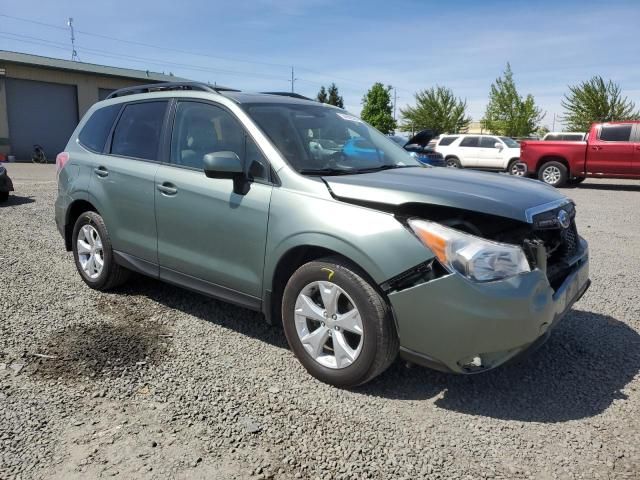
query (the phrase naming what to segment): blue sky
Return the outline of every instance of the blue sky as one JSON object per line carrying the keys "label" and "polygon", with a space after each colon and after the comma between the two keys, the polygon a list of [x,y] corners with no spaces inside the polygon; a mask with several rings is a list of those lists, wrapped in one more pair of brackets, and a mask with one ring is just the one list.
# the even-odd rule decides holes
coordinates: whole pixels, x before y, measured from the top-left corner
{"label": "blue sky", "polygon": [[[625,94],[640,106],[640,1],[504,1],[500,0],[440,2],[432,1],[344,1],[338,0],[172,1],[38,1],[23,0],[3,3],[1,14],[59,26],[55,28],[0,16],[0,48],[62,58],[70,58],[69,33],[66,29],[66,17],[73,16],[80,59],[88,62],[174,73],[183,77],[233,86],[245,90],[290,90],[290,65],[295,66],[296,92],[314,97],[321,85],[335,81],[345,99],[346,108],[359,114],[362,95],[373,82],[380,81],[397,87],[398,107],[412,103],[414,91],[439,84],[452,88],[457,96],[467,99],[469,114],[478,121],[484,112],[490,85],[510,61],[520,93],[532,93],[547,115],[542,123],[552,126],[553,114],[562,115],[560,101],[568,86],[597,74],[620,83]],[[104,37],[110,37],[136,43],[127,43]],[[163,47],[153,48],[139,43]]]}

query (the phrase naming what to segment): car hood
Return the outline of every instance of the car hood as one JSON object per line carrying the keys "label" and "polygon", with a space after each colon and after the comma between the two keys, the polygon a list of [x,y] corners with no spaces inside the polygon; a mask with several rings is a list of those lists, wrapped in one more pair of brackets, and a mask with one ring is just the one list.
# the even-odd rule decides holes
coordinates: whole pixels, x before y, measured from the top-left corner
{"label": "car hood", "polygon": [[436,135],[435,131],[428,129],[426,129],[419,132],[407,141],[406,145],[416,144],[425,147]]}
{"label": "car hood", "polygon": [[528,209],[567,198],[554,188],[535,180],[499,174],[443,168],[429,168],[415,167],[381,171],[373,173],[322,177],[335,197],[340,200],[361,203],[383,204],[395,206],[411,203],[419,203],[457,208],[510,218],[524,222],[528,221],[526,211]]}

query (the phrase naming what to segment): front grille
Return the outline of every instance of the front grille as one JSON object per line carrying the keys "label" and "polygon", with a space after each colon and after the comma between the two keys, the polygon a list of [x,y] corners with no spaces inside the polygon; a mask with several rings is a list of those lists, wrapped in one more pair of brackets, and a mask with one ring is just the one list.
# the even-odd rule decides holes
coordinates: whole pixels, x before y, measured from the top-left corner
{"label": "front grille", "polygon": [[[530,246],[542,244],[546,258],[546,274],[551,286],[555,289],[561,285],[567,275],[571,272],[580,248],[580,242],[575,221],[575,205],[568,204],[539,214],[533,217],[533,235],[525,241],[525,245],[529,245],[529,260],[532,266],[543,267],[539,264],[540,258],[535,255]],[[561,210],[568,216],[569,224],[565,229],[559,219],[562,215]]]}

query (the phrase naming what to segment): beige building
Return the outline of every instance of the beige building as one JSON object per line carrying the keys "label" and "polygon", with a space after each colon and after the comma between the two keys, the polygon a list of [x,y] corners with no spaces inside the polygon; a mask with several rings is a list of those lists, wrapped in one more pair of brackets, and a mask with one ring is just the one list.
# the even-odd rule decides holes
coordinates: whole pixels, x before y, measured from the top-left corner
{"label": "beige building", "polygon": [[113,91],[119,88],[149,83],[186,80],[171,75],[64,60],[0,50],[0,154],[13,155],[18,160],[30,160],[34,144],[41,145],[49,159],[53,159],[63,149],[82,115],[96,102],[105,98]]}

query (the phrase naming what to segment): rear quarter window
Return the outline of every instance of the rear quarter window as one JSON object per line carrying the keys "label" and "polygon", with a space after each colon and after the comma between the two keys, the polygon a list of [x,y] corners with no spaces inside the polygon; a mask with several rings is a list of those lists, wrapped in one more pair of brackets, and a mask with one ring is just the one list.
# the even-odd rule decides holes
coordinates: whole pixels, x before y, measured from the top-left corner
{"label": "rear quarter window", "polygon": [[95,111],[88,120],[82,129],[78,137],[80,143],[86,148],[95,152],[103,152],[106,141],[114,121],[120,110],[121,104],[101,108]]}
{"label": "rear quarter window", "polygon": [[444,136],[446,137],[442,137],[438,143],[439,146],[447,146],[454,142],[458,137],[459,136]]}

